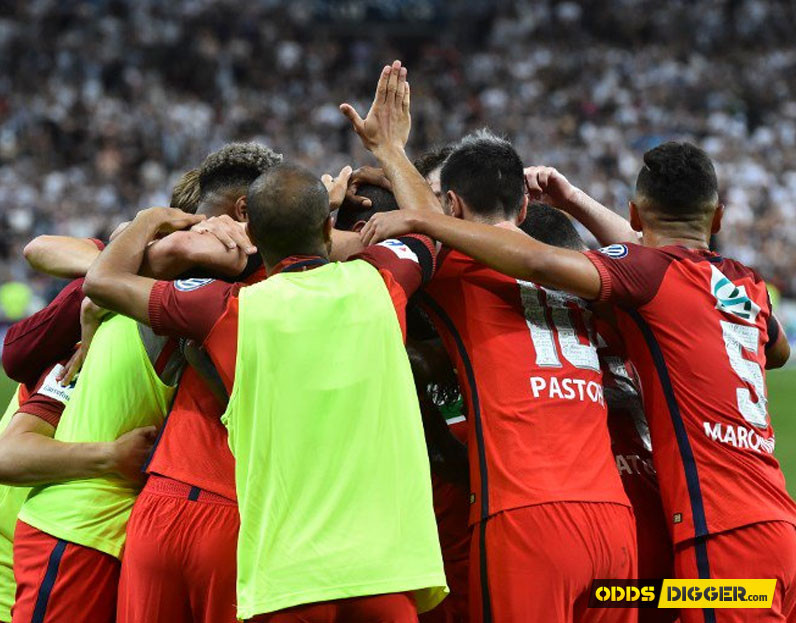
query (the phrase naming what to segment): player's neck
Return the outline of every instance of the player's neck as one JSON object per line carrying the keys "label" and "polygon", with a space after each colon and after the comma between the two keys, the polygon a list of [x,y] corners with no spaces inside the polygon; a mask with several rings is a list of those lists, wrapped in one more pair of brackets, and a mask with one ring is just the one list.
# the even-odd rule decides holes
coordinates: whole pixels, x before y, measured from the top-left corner
{"label": "player's neck", "polygon": [[653,247],[676,246],[681,246],[693,249],[709,249],[710,235],[703,232],[696,231],[677,228],[648,228],[644,227],[642,239],[644,246]]}

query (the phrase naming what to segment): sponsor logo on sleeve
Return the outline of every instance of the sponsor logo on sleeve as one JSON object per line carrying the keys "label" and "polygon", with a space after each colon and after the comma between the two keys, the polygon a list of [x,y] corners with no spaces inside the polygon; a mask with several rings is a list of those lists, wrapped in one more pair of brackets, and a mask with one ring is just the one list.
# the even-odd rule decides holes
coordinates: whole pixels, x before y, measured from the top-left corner
{"label": "sponsor logo on sleeve", "polygon": [[56,377],[64,370],[64,366],[57,364],[49,373],[36,393],[48,397],[65,405],[69,402],[72,393],[76,385],[77,377],[67,386],[62,386]]}
{"label": "sponsor logo on sleeve", "polygon": [[419,260],[416,254],[405,244],[399,240],[395,239],[387,239],[378,244],[378,246],[382,246],[388,248],[397,256],[401,259],[407,259],[419,263]]}
{"label": "sponsor logo on sleeve", "polygon": [[213,282],[215,279],[205,278],[189,278],[175,281],[175,288],[179,291],[184,292],[188,292],[196,290]]}
{"label": "sponsor logo on sleeve", "polygon": [[750,323],[754,324],[761,309],[755,302],[750,299],[744,286],[735,284],[713,265],[711,265],[711,291],[716,301],[716,309],[735,316]]}
{"label": "sponsor logo on sleeve", "polygon": [[598,249],[599,252],[613,259],[619,259],[623,258],[628,255],[628,247],[624,244],[611,244],[611,245]]}

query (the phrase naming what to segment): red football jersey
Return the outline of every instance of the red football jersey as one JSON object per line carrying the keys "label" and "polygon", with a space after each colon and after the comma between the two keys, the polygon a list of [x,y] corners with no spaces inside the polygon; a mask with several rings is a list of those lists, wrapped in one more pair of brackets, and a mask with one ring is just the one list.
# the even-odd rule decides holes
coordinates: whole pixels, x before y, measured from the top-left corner
{"label": "red football jersey", "polygon": [[541,503],[563,501],[628,503],[611,453],[601,375],[590,315],[581,299],[507,277],[458,252],[446,249],[439,255],[437,272],[420,297],[431,316],[456,369],[468,412],[471,495],[470,522],[476,522],[504,510]]}
{"label": "red football jersey", "polygon": [[673,577],[673,549],[662,504],[658,482],[653,463],[649,430],[643,411],[640,383],[632,363],[625,359],[621,338],[606,323],[598,321],[596,325],[600,338],[599,354],[603,365],[605,393],[608,410],[608,426],[617,467],[626,493],[634,511],[636,525],[638,577],[652,579]]}
{"label": "red football jersey", "polygon": [[619,330],[642,382],[645,412],[651,431],[654,463],[674,543],[762,521],[781,520],[796,523],[796,505],[786,491],[784,477],[773,454],[775,441],[766,407],[765,356],[771,310],[764,281],[745,265],[710,252],[675,246],[651,248],[630,244],[617,244],[587,254],[600,273],[602,282],[600,300],[616,303]]}

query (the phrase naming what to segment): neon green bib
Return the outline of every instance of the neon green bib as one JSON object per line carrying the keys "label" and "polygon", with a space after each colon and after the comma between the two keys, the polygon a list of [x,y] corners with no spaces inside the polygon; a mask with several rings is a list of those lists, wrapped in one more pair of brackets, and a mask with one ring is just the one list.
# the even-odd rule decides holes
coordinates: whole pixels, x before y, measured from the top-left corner
{"label": "neon green bib", "polygon": [[294,605],[376,594],[413,591],[420,612],[433,608],[447,592],[431,497],[430,472],[418,403],[400,328],[391,299],[378,270],[363,261],[330,264],[307,272],[282,273],[241,291],[235,383],[223,421],[229,430],[229,443],[236,460],[236,482],[241,519],[238,547],[238,617],[244,619]]}
{"label": "neon green bib", "polygon": [[[108,442],[137,427],[162,424],[175,389],[163,384],[157,375],[145,351],[136,322],[123,316],[115,316],[102,324],[97,331],[80,375],[80,381],[64,411],[54,438],[66,442]],[[22,508],[18,518],[30,525],[57,538],[95,549],[116,557],[120,557],[125,539],[126,523],[139,488],[118,477],[108,476],[35,487]]]}
{"label": "neon green bib", "polygon": [[[4,485],[0,485],[0,621],[11,621],[10,611],[15,599],[15,583],[13,573],[13,537],[18,513],[30,489],[26,487],[16,487]],[[0,422],[0,434],[6,428],[19,407],[19,387],[17,387],[11,400]]]}

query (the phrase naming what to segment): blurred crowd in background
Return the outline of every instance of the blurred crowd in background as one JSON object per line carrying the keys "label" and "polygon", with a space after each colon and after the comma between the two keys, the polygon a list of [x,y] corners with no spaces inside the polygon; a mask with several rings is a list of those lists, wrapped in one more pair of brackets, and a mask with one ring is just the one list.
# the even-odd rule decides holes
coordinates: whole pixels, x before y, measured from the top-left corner
{"label": "blurred crowd in background", "polygon": [[726,209],[725,228],[715,241],[719,250],[755,267],[788,296],[796,296],[796,47],[793,43],[796,3],[773,0],[608,0],[489,2],[448,2],[429,0],[294,1],[14,0],[0,4],[0,279],[32,286],[32,306],[48,300],[61,284],[31,275],[21,256],[23,244],[39,233],[103,237],[142,207],[167,204],[171,185],[179,173],[198,164],[208,152],[231,140],[259,140],[320,173],[369,162],[336,106],[347,100],[364,112],[370,100],[374,73],[386,62],[399,57],[409,67],[413,110],[412,153],[456,139],[472,128],[487,126],[511,138],[528,164],[551,164],[596,198],[624,214],[643,151],[666,139],[689,139],[704,147],[716,162]]}

